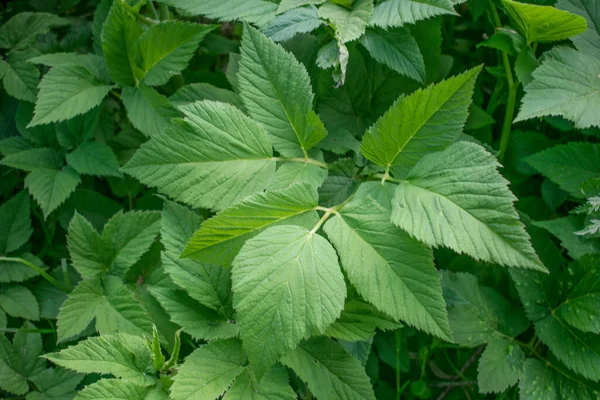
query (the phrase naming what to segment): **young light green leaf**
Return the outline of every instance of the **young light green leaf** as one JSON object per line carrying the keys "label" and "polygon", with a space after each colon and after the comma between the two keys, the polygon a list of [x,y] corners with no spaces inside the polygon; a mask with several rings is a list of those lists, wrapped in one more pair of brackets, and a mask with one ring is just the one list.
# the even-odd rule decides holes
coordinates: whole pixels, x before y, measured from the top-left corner
{"label": "young light green leaf", "polygon": [[392,207],[392,221],[414,237],[431,246],[444,246],[477,259],[512,267],[532,269],[542,271],[547,271],[531,246],[529,237],[524,228],[514,207],[513,203],[516,199],[508,189],[507,182],[497,171],[498,163],[494,157],[478,145],[466,142],[458,142],[442,152],[431,154],[423,157],[410,173],[406,180],[398,185]]}
{"label": "young light green leaf", "polygon": [[113,87],[96,78],[85,68],[73,65],[53,67],[44,77],[39,86],[39,92],[35,108],[35,114],[33,120],[29,123],[28,127],[66,120],[87,112],[100,104],[104,98]]}
{"label": "young light green leaf", "polygon": [[300,33],[308,33],[316,29],[324,23],[320,20],[315,7],[304,7],[290,10],[278,16],[265,27],[264,32],[265,35],[275,41],[285,41],[290,39]]}
{"label": "young light green leaf", "polygon": [[7,315],[17,318],[22,318],[36,321],[40,319],[39,305],[36,299],[29,289],[20,285],[2,285],[0,292],[0,308],[4,310]]}
{"label": "young light green leaf", "polygon": [[67,164],[80,173],[97,176],[112,176],[121,177],[124,175],[119,171],[120,166],[116,156],[112,149],[108,145],[94,141],[92,142],[86,142],[77,147],[74,151],[68,154],[66,158]]}
{"label": "young light green leaf", "polygon": [[269,138],[266,132],[257,124],[231,105],[206,101],[191,104],[180,109],[186,114],[185,120],[174,120],[164,132],[154,137],[140,149],[123,169],[127,173],[177,200],[196,207],[223,209],[246,196],[264,188],[275,169],[275,163]]}
{"label": "young light green leaf", "polygon": [[571,142],[567,144],[561,145],[545,150],[527,158],[527,163],[559,186],[563,190],[573,196],[579,198],[586,197],[581,189],[582,184],[589,179],[600,177],[600,145],[589,143],[581,143]]}
{"label": "young light green leaf", "polygon": [[425,89],[420,89],[407,97],[401,96],[383,116],[368,130],[363,139],[361,149],[364,156],[378,165],[388,168],[396,177],[403,178],[424,155],[444,149],[458,138],[468,117],[468,111],[476,78],[482,68],[478,67]]}
{"label": "young light green leaf", "polygon": [[524,312],[517,306],[510,303],[491,288],[479,285],[476,277],[467,273],[458,273],[444,272],[442,279],[442,285],[444,289],[444,296],[448,304],[449,319],[455,341],[463,346],[475,347],[499,337],[514,337],[524,332],[530,325]]}
{"label": "young light green leaf", "polygon": [[156,383],[155,373],[152,362],[150,351],[144,338],[123,333],[117,333],[93,337],[58,352],[45,355],[44,357],[58,365],[78,372],[85,373],[111,374],[125,381],[142,386],[151,386]]}
{"label": "young light green leaf", "polygon": [[245,242],[267,228],[276,225],[301,225],[311,229],[318,220],[316,211],[318,196],[316,189],[308,184],[301,183],[282,190],[255,194],[236,204],[232,207],[224,210],[202,224],[189,241],[183,253],[182,257],[189,257],[218,264],[229,265],[233,260]]}
{"label": "young light green leaf", "polygon": [[142,29],[138,24],[133,15],[129,13],[122,1],[113,1],[112,6],[103,27],[101,37],[102,47],[105,59],[109,69],[112,80],[116,83],[123,86],[133,86],[138,82],[141,72],[135,61],[135,47],[138,39],[142,33]]}
{"label": "young light green leaf", "polygon": [[319,7],[318,15],[322,19],[329,20],[336,32],[336,36],[339,41],[343,43],[354,41],[363,35],[373,13],[373,4],[372,0],[358,0],[351,3],[350,7],[346,8],[328,1]]}
{"label": "young light green leaf", "polygon": [[480,359],[478,367],[478,382],[479,388],[482,393],[501,393],[517,383],[520,377],[525,359],[525,355],[520,346],[505,338],[495,338],[488,342],[487,346]]}
{"label": "young light green leaf", "polygon": [[367,198],[350,203],[342,208],[337,215],[327,222],[324,229],[337,250],[349,280],[356,288],[361,296],[382,311],[412,326],[449,341],[452,337],[448,323],[445,303],[442,294],[439,274],[433,264],[433,256],[432,251],[389,222],[389,212],[368,196]]}
{"label": "young light green leaf", "polygon": [[161,259],[166,272],[170,275],[174,283],[187,291],[190,296],[205,306],[217,311],[223,315],[229,317],[233,315],[231,288],[231,277],[230,270],[218,265],[204,263],[194,260],[180,258],[186,244],[190,239],[195,231],[200,227],[201,218],[195,213],[184,206],[165,200],[162,217],[161,237],[165,250],[161,254]]}
{"label": "young light green leaf", "polygon": [[0,47],[6,49],[25,48],[33,44],[39,35],[46,32],[52,27],[64,26],[69,24],[68,20],[53,14],[46,13],[22,12],[15,15],[6,22],[0,28]]}
{"label": "young light green leaf", "polygon": [[46,217],[66,200],[79,184],[81,180],[80,175],[74,170],[68,166],[60,170],[36,170],[30,173],[25,179],[25,185],[31,194],[41,207],[45,217]]}
{"label": "young light green leaf", "polygon": [[307,383],[310,390],[319,398],[337,400],[374,400],[375,396],[368,377],[359,361],[355,359],[346,352],[342,346],[328,338],[320,337],[303,342],[294,350],[283,357],[281,361],[295,372],[303,380]]}
{"label": "young light green leaf", "polygon": [[600,68],[600,58],[565,47],[559,47],[545,53],[545,59],[541,66],[532,73],[533,80],[526,87],[520,110],[515,122],[546,116],[561,116],[575,123],[576,128],[583,129],[595,126],[600,126],[600,114],[593,112],[600,104],[600,80],[597,72]]}
{"label": "young light green leaf", "polygon": [[377,5],[374,9],[370,24],[381,27],[385,29],[392,27],[399,27],[408,24],[413,24],[418,21],[441,15],[458,15],[454,9],[454,3],[450,0],[385,0]]}
{"label": "young light green leaf", "polygon": [[97,310],[101,307],[103,291],[101,283],[98,279],[83,280],[70,294],[68,298],[61,306],[57,319],[57,334],[58,342],[62,342],[77,335],[87,328],[90,323],[94,320]]}
{"label": "young light green leaf", "polygon": [[2,228],[0,231],[0,254],[4,255],[18,249],[29,240],[33,232],[31,224],[30,205],[30,201],[27,192],[22,191],[0,206],[0,225]]}
{"label": "young light green leaf", "polygon": [[152,88],[143,84],[136,87],[129,87],[123,88],[122,95],[122,100],[128,114],[128,118],[134,127],[149,137],[156,136],[169,126],[170,119],[181,116],[167,98]]}
{"label": "young light green leaf", "polygon": [[182,329],[193,337],[198,340],[209,340],[230,338],[238,335],[239,327],[228,319],[213,310],[206,307],[194,300],[182,291],[156,287],[150,287],[150,292],[158,301],[168,314],[169,314],[171,321],[182,327]]}
{"label": "young light green leaf", "polygon": [[67,240],[70,255],[74,267],[84,279],[90,279],[108,272],[108,268],[105,264],[105,255],[111,251],[110,247],[104,243],[101,237],[89,221],[76,211],[69,225]]}
{"label": "young light green leaf", "polygon": [[237,75],[239,92],[250,116],[263,125],[270,135],[276,149],[284,156],[296,156],[304,154],[327,135],[322,122],[312,109],[313,95],[308,74],[303,66],[292,54],[288,53],[280,46],[274,43],[257,30],[245,24],[241,53],[241,58]]}
{"label": "young light green leaf", "polygon": [[171,388],[171,399],[176,400],[194,400],[215,399],[222,395],[236,378],[244,371],[247,360],[240,341],[236,339],[229,339],[220,341],[215,341],[200,347],[187,357],[181,366],[177,375],[173,378],[174,382]]}
{"label": "young light green leaf", "polygon": [[587,29],[587,24],[585,19],[581,16],[560,10],[552,6],[548,6],[522,3],[511,0],[502,0],[502,5],[515,24],[517,29],[523,34],[529,43],[538,42],[551,42],[564,40],[582,33]]}
{"label": "young light green leaf", "polygon": [[411,33],[407,28],[399,28],[387,30],[376,28],[374,29],[367,29],[364,35],[360,38],[360,42],[368,51],[375,60],[386,65],[400,74],[407,76],[419,82],[424,83],[426,78],[425,63],[418,45]]}
{"label": "young light green leaf", "polygon": [[215,29],[215,25],[203,25],[178,21],[165,21],[151,27],[140,36],[136,46],[136,54],[140,62],[142,80],[148,85],[157,86],[167,83],[172,76],[176,75],[186,68],[187,64],[194,54],[199,42],[211,31]]}
{"label": "young light green leaf", "polygon": [[258,378],[262,377],[276,361],[280,357],[293,348],[303,339],[322,332],[340,315],[346,293],[346,288],[334,249],[323,237],[302,227],[289,225],[271,227],[246,242],[233,263],[232,277],[234,296],[234,306],[238,313],[238,322],[240,326],[240,335]]}

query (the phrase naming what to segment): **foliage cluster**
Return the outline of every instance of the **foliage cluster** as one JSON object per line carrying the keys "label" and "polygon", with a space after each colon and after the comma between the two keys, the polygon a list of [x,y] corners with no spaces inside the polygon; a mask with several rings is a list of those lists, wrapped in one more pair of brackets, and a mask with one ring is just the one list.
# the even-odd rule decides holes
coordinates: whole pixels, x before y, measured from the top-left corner
{"label": "foliage cluster", "polygon": [[2,7],[0,34],[0,377],[0,397],[8,399],[51,400],[373,399],[598,399],[600,387],[600,8],[596,0],[227,0],[15,0]]}

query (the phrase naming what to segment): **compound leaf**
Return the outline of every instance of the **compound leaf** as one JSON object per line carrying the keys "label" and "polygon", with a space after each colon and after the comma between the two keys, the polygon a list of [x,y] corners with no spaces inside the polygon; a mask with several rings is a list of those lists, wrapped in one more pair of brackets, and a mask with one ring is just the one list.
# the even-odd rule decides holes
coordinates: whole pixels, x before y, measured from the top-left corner
{"label": "compound leaf", "polygon": [[370,24],[381,27],[385,29],[392,27],[399,27],[408,24],[413,24],[418,21],[441,15],[458,15],[454,9],[454,5],[452,0],[385,0],[377,5],[374,9]]}
{"label": "compound leaf", "polygon": [[531,269],[547,271],[531,246],[529,238],[512,203],[517,199],[508,189],[507,182],[497,171],[498,164],[494,157],[480,146],[473,143],[459,142],[444,151],[423,157],[410,173],[407,179],[397,186],[392,206],[392,221],[414,237],[431,246],[444,246],[477,259],[500,264],[505,266]]}

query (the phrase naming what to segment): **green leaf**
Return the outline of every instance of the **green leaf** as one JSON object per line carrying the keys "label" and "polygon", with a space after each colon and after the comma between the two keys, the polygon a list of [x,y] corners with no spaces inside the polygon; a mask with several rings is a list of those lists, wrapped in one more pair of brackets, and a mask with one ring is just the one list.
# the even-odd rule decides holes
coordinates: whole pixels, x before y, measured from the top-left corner
{"label": "green leaf", "polygon": [[277,12],[279,14],[283,13],[289,10],[307,5],[318,5],[323,3],[327,0],[282,0],[279,5]]}
{"label": "green leaf", "polygon": [[151,287],[150,292],[158,301],[169,315],[171,321],[182,327],[184,331],[188,333],[197,340],[209,340],[230,338],[238,335],[239,327],[228,319],[211,309],[202,305],[188,296],[185,292],[156,287]]}
{"label": "green leaf", "polygon": [[598,393],[590,389],[586,384],[581,382],[581,378],[557,368],[553,365],[533,358],[529,358],[525,362],[519,385],[520,400],[536,400],[540,399],[551,400],[592,400],[598,397]]}
{"label": "green leaf", "polygon": [[110,82],[110,76],[106,65],[106,61],[100,56],[91,54],[65,53],[52,53],[34,57],[28,60],[29,63],[40,64],[51,67],[75,66],[82,67],[92,73],[94,77],[106,83]]}
{"label": "green leaf", "polygon": [[340,315],[346,293],[346,288],[334,249],[323,237],[302,227],[289,225],[271,227],[246,242],[233,263],[232,277],[234,296],[234,306],[238,313],[238,322],[240,326],[240,336],[259,379],[275,363],[277,359],[293,348],[302,340],[313,335],[321,333]]}
{"label": "green leaf", "polygon": [[[22,191],[0,206],[0,225],[2,228],[0,231],[0,254],[4,255],[18,249],[29,240],[33,232],[31,224],[30,203],[28,194],[24,191]],[[0,269],[4,268],[3,265]]]}
{"label": "green leaf", "polygon": [[4,88],[8,94],[16,99],[32,103],[35,103],[38,90],[37,88],[39,81],[40,73],[37,67],[27,62],[11,62],[2,79]]}
{"label": "green leaf", "polygon": [[85,218],[76,213],[70,224],[68,239],[69,250],[73,261],[73,265],[84,278],[93,278],[110,273],[116,276],[124,277],[131,266],[136,263],[143,254],[147,252],[154,239],[157,235],[160,228],[160,212],[119,212],[108,221],[101,236]]}
{"label": "green leaf", "polygon": [[291,162],[284,164],[278,168],[275,174],[269,183],[268,190],[278,190],[287,188],[292,185],[303,183],[309,184],[316,188],[320,187],[326,179],[329,171],[314,164]]}
{"label": "green leaf", "polygon": [[200,347],[187,357],[180,367],[177,375],[173,378],[174,382],[171,388],[171,399],[176,400],[192,400],[215,399],[224,393],[235,379],[244,371],[247,360],[240,341],[236,339],[229,339],[220,341],[215,341]]}
{"label": "green leaf", "polygon": [[466,346],[475,347],[499,337],[515,337],[524,332],[530,325],[523,311],[517,306],[510,303],[491,288],[479,285],[476,277],[467,273],[459,273],[443,272],[442,283],[447,304],[450,323],[456,343]]}
{"label": "green leaf", "polygon": [[561,241],[561,245],[566,249],[570,257],[577,259],[586,254],[596,253],[600,252],[600,243],[595,240],[589,240],[573,233],[584,228],[584,224],[585,216],[581,215],[571,215],[569,216],[547,221],[536,221],[535,225],[547,230]]}
{"label": "green leaf", "polygon": [[152,386],[156,381],[150,351],[144,338],[123,333],[117,333],[93,337],[58,352],[43,356],[57,365],[82,373],[111,374],[125,381],[144,386]]}
{"label": "green leaf", "polygon": [[600,333],[600,278],[597,273],[600,268],[600,257],[585,256],[571,264],[567,270],[569,280],[567,284],[568,292],[565,300],[555,312],[570,325],[585,332]]}
{"label": "green leaf", "polygon": [[84,376],[61,368],[60,369],[50,368],[36,375],[30,379],[39,391],[43,400],[49,400],[72,399],[76,394],[76,390],[79,383],[83,380]]}
{"label": "green leaf", "polygon": [[527,234],[512,203],[517,199],[508,189],[507,182],[497,171],[498,164],[494,157],[478,145],[466,142],[458,142],[442,152],[431,154],[422,158],[409,174],[406,181],[401,182],[397,187],[392,207],[392,221],[411,235],[429,246],[444,246],[460,253],[464,253],[476,259],[500,264],[506,266],[546,271],[531,245]]}
{"label": "green leaf", "polygon": [[11,154],[3,158],[0,163],[7,166],[27,171],[46,170],[50,170],[54,171],[58,169],[62,166],[63,162],[62,158],[59,152],[54,149],[43,147],[41,148],[35,148],[26,150]]}
{"label": "green leaf", "polygon": [[312,186],[304,183],[290,186],[286,189],[255,194],[229,208],[222,211],[212,218],[204,222],[194,234],[188,243],[183,253],[182,257],[189,257],[218,264],[229,265],[247,240],[255,236],[268,227],[279,225],[300,225],[310,228],[315,225],[318,220],[315,209],[317,205],[318,195],[316,189]]}
{"label": "green leaf", "polygon": [[487,345],[480,359],[478,369],[478,382],[479,388],[482,393],[501,393],[517,383],[520,377],[525,359],[525,355],[520,346],[505,338],[493,338]]}
{"label": "green leaf", "polygon": [[572,41],[579,50],[591,54],[600,55],[600,13],[596,5],[595,0],[559,0],[556,6],[559,8],[584,17],[587,21],[588,29],[582,34],[572,38]]}
{"label": "green leaf", "polygon": [[352,202],[342,208],[337,215],[327,222],[324,229],[337,250],[349,280],[358,291],[361,296],[382,311],[410,325],[446,340],[451,341],[452,336],[449,328],[445,304],[442,295],[439,272],[434,268],[432,251],[389,222],[389,212],[370,197],[362,200]]}
{"label": "green leaf", "polygon": [[29,289],[20,285],[3,285],[0,291],[0,308],[4,310],[7,315],[17,318],[23,318],[29,320],[39,320],[39,306],[36,299]]}
{"label": "green leaf", "polygon": [[116,379],[103,379],[87,386],[83,390],[79,392],[76,398],[78,400],[145,400],[149,399],[156,400],[167,400],[168,396],[167,392],[159,386],[151,387],[145,387],[128,381]]}
{"label": "green leaf", "polygon": [[561,318],[550,313],[543,319],[535,323],[536,332],[539,337],[550,349],[554,355],[570,369],[580,375],[588,379],[596,381],[600,379],[600,338],[595,334],[580,331],[570,326]]}
{"label": "green leaf", "polygon": [[308,33],[320,27],[324,22],[319,19],[316,8],[311,6],[307,8],[303,7],[290,10],[278,16],[265,27],[264,34],[272,40],[275,41],[284,41],[292,39],[296,35],[302,33]]}
{"label": "green leaf", "polygon": [[545,150],[527,158],[527,163],[553,182],[560,186],[561,189],[567,192],[572,196],[579,198],[586,197],[581,189],[582,184],[589,179],[600,177],[600,145],[589,143],[582,143],[570,142],[570,143],[558,146]]}
{"label": "green leaf", "polygon": [[425,63],[418,45],[411,33],[407,28],[400,28],[387,30],[376,28],[374,29],[367,29],[366,33],[361,37],[360,42],[368,51],[375,60],[386,65],[400,74],[407,76],[419,82],[424,83],[426,78]]}
{"label": "green leaf", "polygon": [[120,212],[112,217],[105,226],[102,235],[102,240],[112,251],[107,258],[108,262],[106,264],[110,269],[110,273],[116,276],[124,277],[131,266],[137,262],[143,254],[147,252],[159,232],[161,216],[159,212],[151,211],[135,211],[126,213]]}
{"label": "green leaf", "polygon": [[394,330],[401,327],[400,323],[395,322],[393,318],[379,311],[369,304],[357,299],[350,299],[345,302],[344,308],[339,319],[327,328],[326,333],[329,336],[338,339],[349,341],[362,341],[371,339],[374,336],[376,328],[382,330]]}
{"label": "green leaf", "polygon": [[385,29],[392,27],[399,27],[408,24],[412,24],[418,21],[435,17],[441,15],[458,15],[454,9],[453,1],[449,0],[387,0],[378,4],[374,9],[370,24],[381,27]]}
{"label": "green leaf", "polygon": [[597,57],[565,47],[559,47],[545,53],[545,59],[541,66],[532,73],[533,79],[526,87],[520,110],[515,122],[523,121],[544,116],[561,116],[575,123],[575,128],[582,129],[600,125],[600,116],[593,111],[600,105],[600,82],[597,72],[600,68],[600,61]]}
{"label": "green leaf", "polygon": [[16,48],[26,48],[34,43],[38,35],[47,32],[52,27],[68,25],[70,21],[49,13],[22,12],[15,15],[6,22],[0,29],[0,47],[13,49]]}
{"label": "green leaf", "polygon": [[244,107],[242,101],[239,95],[232,91],[216,87],[207,83],[193,83],[182,87],[169,98],[170,102],[177,107],[183,106],[201,100],[212,100],[212,101],[228,103],[236,107],[242,111]]}
{"label": "green leaf", "polygon": [[46,217],[67,199],[80,183],[80,175],[70,167],[67,166],[60,170],[36,170],[30,173],[25,179],[25,185],[31,194],[38,203],[42,209],[45,217]]}
{"label": "green leaf", "polygon": [[176,118],[180,115],[167,98],[149,86],[143,84],[135,88],[129,87],[123,88],[122,93],[122,100],[127,111],[128,117],[134,127],[149,137],[156,136],[169,126],[171,118]]}
{"label": "green leaf", "polygon": [[337,400],[356,400],[365,399],[374,400],[375,396],[368,377],[359,361],[355,359],[344,350],[342,346],[328,338],[321,337],[312,339],[302,343],[294,350],[283,357],[281,361],[295,372],[303,380],[307,383],[310,390],[319,398]]}
{"label": "green leaf", "polygon": [[87,112],[100,104],[104,98],[113,87],[96,78],[85,68],[73,65],[53,67],[44,77],[39,86],[39,92],[35,108],[35,114],[33,120],[29,123],[28,127],[66,120]]}
{"label": "green leaf", "polygon": [[268,400],[272,399],[285,400],[297,400],[297,395],[290,386],[288,380],[288,374],[286,370],[280,366],[275,366],[258,382],[251,369],[247,369],[239,376],[235,380],[223,398],[223,400]]}
{"label": "green leaf", "polygon": [[178,74],[185,68],[192,57],[200,41],[211,31],[215,29],[215,25],[203,25],[178,21],[166,21],[150,27],[139,38],[136,48],[136,54],[140,60],[141,75],[146,85],[158,86],[167,83],[171,77]]}
{"label": "green leaf", "polygon": [[114,1],[107,18],[103,26],[101,38],[103,52],[113,81],[122,86],[134,86],[138,81],[137,77],[141,76],[141,72],[135,62],[135,47],[138,39],[142,33],[142,29],[138,24],[133,15],[128,12],[122,1]]}
{"label": "green leaf", "polygon": [[458,138],[465,124],[476,78],[481,68],[478,67],[425,89],[420,89],[407,97],[401,96],[383,116],[368,130],[363,139],[361,149],[366,158],[381,166],[389,168],[394,175],[400,178],[404,178],[410,170],[424,155],[444,149]]}
{"label": "green leaf", "polygon": [[93,141],[95,142],[85,142],[72,152],[67,155],[66,159],[68,164],[80,173],[97,176],[112,176],[121,177],[124,175],[119,171],[120,166],[116,156],[112,149],[108,145]]}
{"label": "green leaf", "polygon": [[511,0],[502,0],[502,5],[515,24],[517,29],[523,34],[529,43],[538,42],[551,42],[564,40],[582,33],[587,29],[587,24],[585,18],[550,6],[522,3]]}
{"label": "green leaf", "polygon": [[202,304],[219,312],[223,315],[230,317],[233,312],[232,308],[231,277],[230,270],[220,266],[201,262],[195,260],[179,258],[186,244],[200,225],[201,220],[199,216],[187,208],[171,201],[165,201],[162,216],[161,238],[165,249],[161,254],[161,259],[166,272],[170,275],[174,283],[187,291],[190,296]]}
{"label": "green leaf", "polygon": [[237,75],[239,92],[250,116],[263,125],[270,135],[276,149],[284,156],[296,156],[304,154],[327,135],[322,122],[312,109],[313,95],[309,77],[304,67],[292,54],[288,53],[280,46],[274,43],[257,30],[245,24],[241,50],[241,58]]}
{"label": "green leaf", "polygon": [[[0,261],[0,283],[15,282],[22,282],[39,275],[38,272],[20,262],[14,261]],[[36,256],[30,253],[18,253],[13,255],[26,260],[32,263],[42,269],[45,269],[44,263]]]}
{"label": "green leaf", "polygon": [[[2,377],[0,381],[0,388],[9,392],[16,394],[26,394],[29,390],[29,385],[27,381],[27,375],[19,366],[22,360],[21,354],[27,355],[27,349],[22,353],[23,348],[19,348],[10,343],[4,335],[0,335],[0,373]],[[40,334],[36,335],[31,335],[36,342],[41,342]],[[40,354],[33,354],[34,357],[38,357]],[[41,343],[38,348],[41,353]],[[30,328],[27,324],[24,328]],[[27,343],[21,343],[24,345]],[[34,350],[32,353],[36,353]]]}
{"label": "green leaf", "polygon": [[221,0],[206,0],[199,2],[184,0],[160,0],[160,2],[184,10],[187,14],[194,15],[203,15],[208,18],[220,21],[245,20],[260,25],[269,20],[273,17],[277,9],[277,4],[264,0],[233,0],[225,2]]}
{"label": "green leaf", "polygon": [[352,3],[351,7],[347,8],[338,5],[331,2],[327,2],[320,6],[318,13],[321,19],[329,20],[336,32],[336,38],[343,43],[354,41],[363,35],[373,13],[373,4],[372,0],[357,0]]}
{"label": "green leaf", "polygon": [[70,295],[61,308],[58,317],[58,341],[62,342],[78,334],[89,325],[92,319],[96,318],[96,328],[101,334],[119,332],[138,335],[151,333],[152,324],[145,309],[134,297],[133,293],[117,278],[113,276],[109,276],[102,279],[92,279],[81,282]]}
{"label": "green leaf", "polygon": [[247,196],[264,188],[275,169],[275,163],[269,138],[261,127],[230,105],[208,101],[203,101],[180,107],[186,115],[185,120],[174,120],[162,134],[156,136],[146,143],[123,168],[125,172],[177,200],[196,207],[222,209]]}

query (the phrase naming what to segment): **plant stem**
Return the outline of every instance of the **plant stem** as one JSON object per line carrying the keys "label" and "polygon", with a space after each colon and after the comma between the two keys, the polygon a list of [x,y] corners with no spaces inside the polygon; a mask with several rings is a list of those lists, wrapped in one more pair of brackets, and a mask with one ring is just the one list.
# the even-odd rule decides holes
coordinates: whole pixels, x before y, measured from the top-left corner
{"label": "plant stem", "polygon": [[16,257],[0,257],[0,261],[17,262],[25,265],[31,268],[45,278],[48,282],[52,284],[58,288],[68,293],[70,292],[64,285],[54,278],[48,274],[42,269],[29,261],[22,258]]}
{"label": "plant stem", "polygon": [[301,162],[307,164],[312,164],[327,169],[330,167],[327,163],[316,160],[309,158],[289,158],[277,157],[273,157],[273,160],[276,161],[298,162]]}
{"label": "plant stem", "polygon": [[143,15],[139,13],[140,12],[126,2],[125,0],[121,0],[121,3],[126,10],[130,13],[139,21],[149,26],[154,25],[158,23],[158,21],[150,19]]}
{"label": "plant stem", "polygon": [[400,371],[400,363],[401,341],[401,336],[400,331],[398,328],[395,333],[395,344],[396,366],[396,400],[401,400],[401,394]]}
{"label": "plant stem", "polygon": [[[503,162],[510,138],[512,123],[514,117],[517,93],[518,91],[519,83],[513,75],[509,57],[507,53],[501,50],[501,56],[505,71],[509,91],[501,135],[498,158],[500,162]],[[502,24],[496,7],[492,1],[490,0],[490,7],[492,18],[496,28],[501,28]]]}
{"label": "plant stem", "polygon": [[170,13],[169,9],[167,5],[163,3],[160,3],[159,6],[160,17],[161,21],[166,21],[171,19]]}

